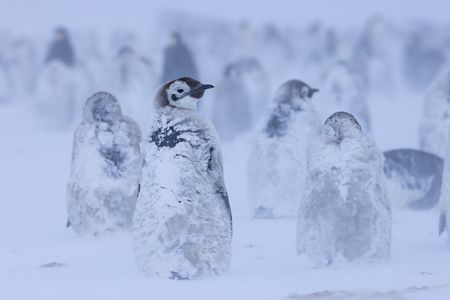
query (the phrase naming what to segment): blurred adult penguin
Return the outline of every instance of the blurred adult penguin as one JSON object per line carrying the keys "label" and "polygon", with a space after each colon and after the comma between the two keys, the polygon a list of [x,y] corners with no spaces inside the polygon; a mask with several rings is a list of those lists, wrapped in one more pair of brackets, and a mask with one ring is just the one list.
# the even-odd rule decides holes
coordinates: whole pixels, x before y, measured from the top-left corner
{"label": "blurred adult penguin", "polygon": [[156,94],[155,101],[157,108],[157,115],[149,133],[142,144],[142,153],[144,161],[140,183],[141,187],[134,217],[133,233],[137,263],[142,271],[147,275],[175,279],[191,279],[203,276],[220,274],[228,270],[231,257],[232,219],[224,178],[220,147],[214,127],[196,111],[197,101],[201,100],[205,91],[214,86],[201,83],[191,78],[180,78],[162,85]]}
{"label": "blurred adult penguin", "polygon": [[308,167],[308,180],[304,190],[301,194],[300,206],[298,212],[297,245],[298,254],[309,263],[321,265],[329,265],[335,263],[360,260],[375,260],[388,258],[390,252],[391,236],[391,221],[390,204],[386,196],[383,171],[384,158],[382,152],[378,150],[374,143],[362,132],[361,127],[357,121],[351,114],[344,112],[338,112],[333,114],[326,120],[321,134],[311,141],[307,159]]}
{"label": "blurred adult penguin", "polygon": [[252,117],[250,105],[250,93],[243,78],[241,65],[237,64],[228,64],[224,71],[223,78],[218,85],[216,89],[214,107],[212,118],[220,136],[222,141],[231,141],[237,136],[246,132],[251,128],[252,122]]}
{"label": "blurred adult penguin", "polygon": [[78,126],[74,135],[71,176],[68,186],[67,208],[68,212],[68,226],[72,227],[76,233],[100,234],[117,230],[129,228],[135,207],[138,190],[141,163],[139,145],[141,138],[140,131],[136,123],[129,118],[122,115],[120,106],[114,96],[105,92],[98,92],[89,97],[84,107],[83,120]]}
{"label": "blurred adult penguin", "polygon": [[125,46],[120,49],[115,58],[111,63],[110,71],[108,75],[109,79],[108,86],[116,95],[120,96],[122,109],[128,115],[134,118],[142,126],[147,126],[149,118],[152,114],[151,103],[149,100],[153,95],[151,91],[157,84],[156,74],[154,71],[154,67],[148,59],[138,54],[132,47]]}
{"label": "blurred adult penguin", "polygon": [[332,67],[328,71],[325,75],[324,79],[321,102],[319,105],[320,111],[326,116],[328,116],[334,112],[339,111],[345,111],[349,112],[359,120],[362,127],[365,132],[371,132],[371,123],[370,112],[367,100],[367,92],[366,87],[362,78],[356,70],[350,66],[347,62],[339,61]]}
{"label": "blurred adult penguin", "polygon": [[75,55],[68,31],[64,27],[59,27],[55,29],[54,38],[49,47],[46,55],[45,62],[47,63],[53,61],[59,61],[63,63],[67,66],[73,66],[75,63]]}
{"label": "blurred adult penguin", "polygon": [[161,79],[161,83],[165,83],[176,79],[182,77],[199,78],[197,68],[194,57],[191,51],[184,41],[181,36],[179,32],[174,32],[171,37],[171,43],[165,48],[163,56],[163,66]]}
{"label": "blurred adult penguin", "polygon": [[249,196],[254,216],[258,218],[291,217],[295,216],[298,208],[299,196],[305,187],[306,173],[306,153],[311,136],[318,134],[320,126],[320,119],[311,101],[312,97],[318,90],[299,80],[288,81],[281,85],[276,93],[270,113],[264,128],[257,138],[256,142],[250,155],[248,167]]}
{"label": "blurred adult penguin", "polygon": [[41,122],[44,127],[56,129],[66,129],[70,127],[74,121],[81,113],[83,100],[87,95],[89,88],[88,74],[76,63],[75,55],[70,40],[67,30],[59,28],[55,32],[55,39],[51,42],[44,63],[41,67],[37,75],[36,85],[33,92],[36,100],[36,106]]}

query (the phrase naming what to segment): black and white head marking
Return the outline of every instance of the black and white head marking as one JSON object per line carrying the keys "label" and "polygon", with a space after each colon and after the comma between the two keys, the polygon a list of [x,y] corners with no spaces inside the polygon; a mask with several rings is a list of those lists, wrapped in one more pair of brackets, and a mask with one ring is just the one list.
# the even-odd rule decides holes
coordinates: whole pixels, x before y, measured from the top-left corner
{"label": "black and white head marking", "polygon": [[155,101],[156,105],[160,107],[170,106],[183,109],[194,110],[196,109],[196,105],[198,100],[203,97],[205,90],[208,89],[213,88],[213,86],[209,84],[203,84],[200,82],[188,77],[184,77],[169,82],[163,85],[159,90],[156,96]]}

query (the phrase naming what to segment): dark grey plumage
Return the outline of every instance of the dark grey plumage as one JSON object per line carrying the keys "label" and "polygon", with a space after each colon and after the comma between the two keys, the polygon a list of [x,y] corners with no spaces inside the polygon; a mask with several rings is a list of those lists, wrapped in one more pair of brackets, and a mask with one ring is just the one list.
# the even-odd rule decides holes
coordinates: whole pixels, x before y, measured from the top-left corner
{"label": "dark grey plumage", "polygon": [[67,66],[73,66],[75,63],[75,55],[71,41],[68,32],[65,28],[59,28],[55,29],[55,38],[51,43],[48,49],[45,61],[46,63],[54,61],[59,61],[63,63]]}
{"label": "dark grey plumage", "polygon": [[174,33],[172,36],[172,43],[164,50],[163,63],[163,69],[161,78],[160,82],[163,83],[177,78],[184,77],[198,78],[198,71],[195,62],[194,58],[190,50],[183,40],[179,33]]}

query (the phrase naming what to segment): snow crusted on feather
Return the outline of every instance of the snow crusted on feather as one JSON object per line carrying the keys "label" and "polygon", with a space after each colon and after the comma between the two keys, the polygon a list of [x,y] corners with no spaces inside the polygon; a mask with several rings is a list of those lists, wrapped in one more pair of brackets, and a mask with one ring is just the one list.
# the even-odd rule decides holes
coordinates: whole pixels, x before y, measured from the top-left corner
{"label": "snow crusted on feather", "polygon": [[76,129],[74,136],[71,177],[68,187],[68,212],[70,224],[77,233],[83,233],[100,234],[130,227],[137,197],[141,163],[139,147],[139,143],[141,138],[139,128],[135,122],[119,113],[115,116],[114,120],[104,121],[94,120],[93,112],[97,106],[92,100],[95,95],[86,102],[84,113],[84,120]]}
{"label": "snow crusted on feather", "polygon": [[249,191],[250,203],[255,217],[262,218],[285,217],[295,217],[297,211],[301,193],[305,189],[306,175],[306,160],[307,148],[311,137],[318,134],[320,126],[320,119],[310,100],[291,96],[290,91],[289,81],[278,90],[269,119],[266,123],[266,127],[257,138],[249,159],[248,169]]}
{"label": "snow crusted on feather", "polygon": [[352,120],[340,115],[345,113],[335,113],[327,122],[335,115],[337,121],[335,129],[325,124],[322,134],[312,141],[308,156],[308,189],[303,193],[298,216],[297,239],[297,250],[303,262],[321,265],[364,259],[371,260],[388,258],[390,252],[391,228],[391,220],[390,205],[385,194],[385,185],[383,171],[383,155],[369,138],[361,132],[359,125],[351,115]]}
{"label": "snow crusted on feather", "polygon": [[420,146],[422,150],[430,152],[441,157],[445,157],[447,142],[449,138],[450,130],[450,68],[447,67],[444,71],[440,73],[428,88],[425,99],[424,106],[424,110],[421,124],[419,130],[420,142]]}
{"label": "snow crusted on feather", "polygon": [[228,270],[231,256],[232,222],[228,198],[224,183],[221,155],[215,131],[211,124],[194,111],[169,107],[165,107],[157,117],[146,140],[141,145],[144,161],[141,179],[141,188],[135,213],[133,230],[136,258],[139,266],[144,273],[151,276],[155,275],[166,278],[177,279],[189,279],[212,274],[219,274]]}

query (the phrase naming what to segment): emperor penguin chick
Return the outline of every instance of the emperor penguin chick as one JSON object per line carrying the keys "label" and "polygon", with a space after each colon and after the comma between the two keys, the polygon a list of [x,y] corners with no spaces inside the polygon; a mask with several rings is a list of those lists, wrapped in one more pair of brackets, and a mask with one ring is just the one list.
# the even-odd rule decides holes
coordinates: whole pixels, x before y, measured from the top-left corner
{"label": "emperor penguin chick", "polygon": [[149,132],[142,144],[143,166],[141,178],[141,188],[134,217],[133,235],[134,239],[136,259],[140,268],[146,275],[174,279],[191,279],[225,272],[229,267],[231,255],[232,223],[231,211],[225,186],[221,155],[216,131],[212,125],[196,112],[196,102],[203,97],[205,90],[213,87],[185,77],[165,83],[158,91],[155,97],[157,114]]}
{"label": "emperor penguin chick", "polygon": [[387,258],[390,252],[391,234],[391,222],[390,205],[385,194],[383,167],[384,158],[373,142],[362,132],[359,124],[351,114],[344,112],[336,112],[326,120],[322,134],[312,141],[308,156],[308,184],[301,201],[298,216],[297,239],[297,249],[300,256],[310,263],[321,265],[328,265],[344,261],[352,261],[364,259],[373,260]]}
{"label": "emperor penguin chick", "polygon": [[127,117],[122,116],[120,105],[111,93],[99,92],[91,96],[85,103],[82,123],[78,125],[74,135],[71,177],[68,187],[68,196],[67,205],[69,218],[68,223],[77,233],[87,233],[96,234],[129,228],[135,207],[138,190],[140,168],[141,164],[139,146],[141,138],[139,129],[136,123]]}
{"label": "emperor penguin chick", "polygon": [[249,197],[254,216],[259,218],[295,217],[298,209],[299,196],[304,187],[306,176],[306,153],[311,135],[317,135],[320,127],[320,119],[311,102],[314,93],[318,91],[299,80],[289,80],[279,87],[277,92],[267,121],[264,128],[257,138],[249,159],[248,169]]}

